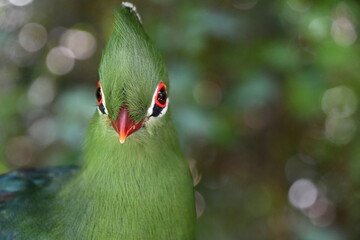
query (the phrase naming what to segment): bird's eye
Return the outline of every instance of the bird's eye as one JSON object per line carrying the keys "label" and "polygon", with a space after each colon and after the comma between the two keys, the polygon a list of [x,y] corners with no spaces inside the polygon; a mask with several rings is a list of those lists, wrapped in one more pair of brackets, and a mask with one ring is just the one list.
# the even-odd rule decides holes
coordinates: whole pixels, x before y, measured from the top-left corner
{"label": "bird's eye", "polygon": [[98,86],[96,91],[96,95],[98,110],[99,114],[103,115],[107,115],[108,113],[105,102],[105,96],[104,96],[100,82],[99,80],[98,82]]}
{"label": "bird's eye", "polygon": [[98,86],[96,92],[96,98],[98,102],[97,104],[99,105],[102,101],[102,97],[101,88],[102,87]]}
{"label": "bird's eye", "polygon": [[156,87],[152,101],[151,105],[148,110],[148,116],[151,117],[160,117],[164,115],[166,113],[169,101],[168,95],[166,89],[166,85],[162,82],[161,81],[157,87]]}
{"label": "bird's eye", "polygon": [[156,104],[160,106],[161,107],[165,107],[167,98],[167,94],[166,89],[163,85],[162,88],[159,90],[158,91],[156,99]]}

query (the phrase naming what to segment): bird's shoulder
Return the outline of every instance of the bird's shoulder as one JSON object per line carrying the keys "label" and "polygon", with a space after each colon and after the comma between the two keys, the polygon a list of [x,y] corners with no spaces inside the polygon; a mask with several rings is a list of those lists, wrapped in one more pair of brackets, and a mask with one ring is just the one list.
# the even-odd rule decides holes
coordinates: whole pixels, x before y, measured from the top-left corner
{"label": "bird's shoulder", "polygon": [[72,166],[52,167],[32,169],[22,169],[16,170],[0,175],[0,239],[6,239],[10,236],[15,236],[16,232],[14,224],[17,224],[17,220],[20,214],[22,219],[28,217],[23,213],[31,210],[32,207],[36,212],[42,205],[42,209],[51,208],[48,203],[52,198],[60,189],[64,185],[75,175],[78,170],[78,167]]}
{"label": "bird's shoulder", "polygon": [[79,167],[73,166],[63,166],[61,167],[33,168],[15,170],[4,174],[0,175],[0,202],[6,202],[12,196],[18,195],[22,193],[26,193],[38,190],[56,191],[74,175],[77,171]]}

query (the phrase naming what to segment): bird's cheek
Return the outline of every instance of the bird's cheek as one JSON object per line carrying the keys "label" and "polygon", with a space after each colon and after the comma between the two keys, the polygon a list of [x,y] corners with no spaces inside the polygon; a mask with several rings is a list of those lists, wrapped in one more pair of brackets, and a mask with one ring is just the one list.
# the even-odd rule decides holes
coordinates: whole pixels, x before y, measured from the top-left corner
{"label": "bird's cheek", "polygon": [[156,117],[147,117],[145,123],[144,127],[150,136],[151,135],[155,135],[156,133],[162,125],[162,120]]}

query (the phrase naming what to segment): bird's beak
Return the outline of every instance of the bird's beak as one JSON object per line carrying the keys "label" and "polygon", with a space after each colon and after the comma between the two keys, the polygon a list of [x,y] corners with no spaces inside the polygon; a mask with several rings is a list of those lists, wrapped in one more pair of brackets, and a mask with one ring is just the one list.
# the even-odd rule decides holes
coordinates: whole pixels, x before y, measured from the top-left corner
{"label": "bird's beak", "polygon": [[127,109],[127,106],[122,106],[120,109],[119,114],[116,120],[115,121],[111,121],[112,123],[113,128],[116,130],[119,135],[119,139],[120,143],[124,143],[126,138],[133,133],[142,127],[143,125],[144,120],[140,121],[139,123],[135,123],[135,121],[131,119],[129,113]]}

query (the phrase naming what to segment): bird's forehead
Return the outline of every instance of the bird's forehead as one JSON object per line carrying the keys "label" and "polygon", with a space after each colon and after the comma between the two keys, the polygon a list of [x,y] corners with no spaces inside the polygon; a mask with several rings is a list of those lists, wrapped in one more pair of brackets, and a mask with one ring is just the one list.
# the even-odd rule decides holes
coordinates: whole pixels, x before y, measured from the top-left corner
{"label": "bird's forehead", "polygon": [[169,82],[164,64],[161,59],[157,59],[148,52],[144,51],[138,52],[133,52],[128,49],[114,51],[111,53],[117,56],[104,56],[102,62],[100,69],[100,79],[104,92],[115,91],[129,91],[136,92],[138,91],[143,94],[152,94],[157,85],[162,81],[166,83]]}
{"label": "bird's forehead", "polygon": [[[117,88],[145,88],[143,89],[153,88],[161,81],[167,82],[167,75],[164,63],[161,57],[149,40],[147,36],[142,29],[138,30],[124,32],[124,28],[116,27],[103,55],[99,70],[101,79],[104,89],[116,87]],[[127,38],[123,36],[126,32]]]}

